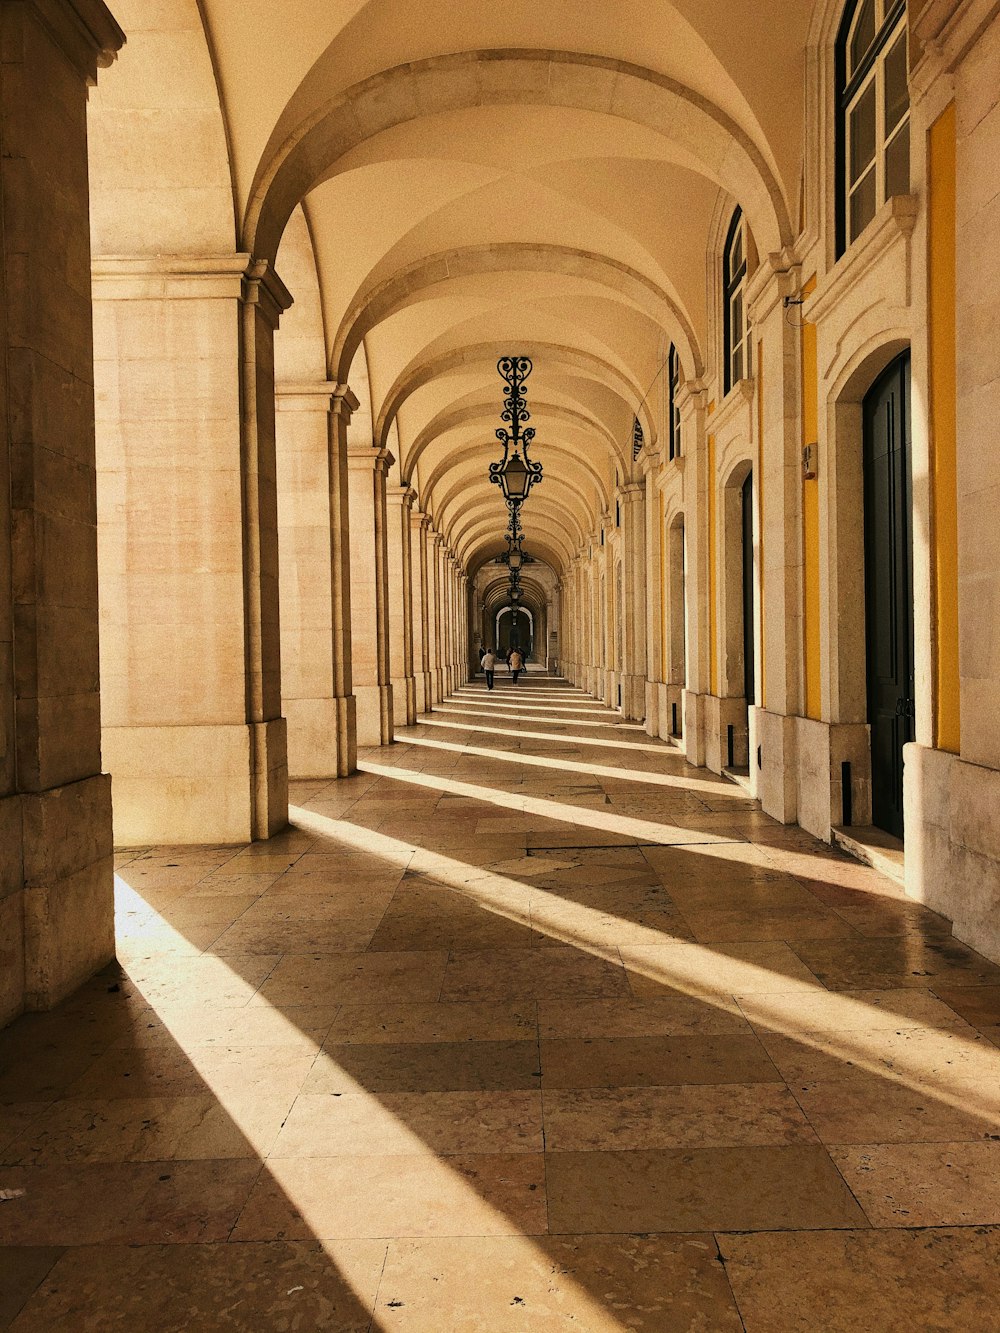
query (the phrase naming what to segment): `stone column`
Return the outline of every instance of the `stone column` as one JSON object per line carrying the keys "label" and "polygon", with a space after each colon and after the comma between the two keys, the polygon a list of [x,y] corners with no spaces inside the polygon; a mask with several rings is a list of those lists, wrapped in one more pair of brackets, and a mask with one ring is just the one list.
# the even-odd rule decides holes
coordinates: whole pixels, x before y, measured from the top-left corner
{"label": "stone column", "polygon": [[237,255],[95,260],[93,266],[104,758],[115,780],[115,838],[122,845],[162,842],[237,842],[266,837],[287,823],[286,727],[281,716],[273,338],[279,314],[292,300],[275,274],[243,253]]}
{"label": "stone column", "polygon": [[393,460],[388,451],[362,443],[349,443],[347,452],[350,499],[351,632],[353,692],[357,701],[357,745],[374,746],[391,743],[393,732],[393,702],[389,671],[386,505],[386,473]]}
{"label": "stone column", "polygon": [[433,680],[430,667],[430,634],[428,622],[429,607],[427,534],[429,517],[415,508],[410,514],[412,558],[411,567],[413,641],[413,653],[416,689],[416,705],[419,713],[431,712],[433,705]]}
{"label": "stone column", "polygon": [[282,709],[287,720],[289,773],[292,778],[332,777],[338,773],[337,716],[333,685],[332,595],[330,536],[328,421],[334,384],[323,382],[278,387],[276,394],[276,450],[277,454],[282,685]]}
{"label": "stone column", "polygon": [[[796,716],[802,712],[802,487],[801,424],[797,410],[800,390],[798,334],[787,319],[782,298],[795,295],[801,290],[801,270],[789,254],[767,256],[750,286],[747,301],[757,343],[756,385],[759,461],[755,489],[763,507],[760,609],[762,666],[756,688],[760,705],[750,707],[751,776],[765,812],[784,822],[794,822],[797,812]],[[836,782],[839,770],[829,775]]]}
{"label": "stone column", "polygon": [[0,668],[0,1024],[24,1010],[50,1008],[114,955],[111,782],[101,771],[95,465],[86,102],[88,87],[121,46],[124,36],[103,3],[49,2],[0,5],[0,107],[2,111],[0,270],[0,390],[5,405],[0,422]]}
{"label": "stone column", "polygon": [[683,468],[686,560],[685,579],[685,637],[687,649],[687,675],[682,693],[683,735],[688,762],[703,767],[706,758],[705,697],[710,690],[709,591],[708,490],[709,486],[707,393],[701,381],[691,381],[682,386],[679,398],[684,449]]}
{"label": "stone column", "polygon": [[414,639],[413,592],[411,532],[411,512],[416,493],[412,488],[392,486],[387,488],[388,608],[389,648],[392,677],[394,707],[399,709],[400,721],[412,726],[417,717],[417,694],[414,670]]}
{"label": "stone column", "polygon": [[431,656],[434,688],[434,702],[441,703],[444,697],[444,656],[443,579],[443,560],[442,555],[443,539],[439,533],[433,532],[428,539],[428,554],[431,576],[431,592],[430,619],[432,650]]}
{"label": "stone column", "polygon": [[641,721],[645,711],[646,633],[645,482],[625,484],[620,491],[622,551],[622,594],[621,598],[622,630],[622,709],[624,717]]}
{"label": "stone column", "polygon": [[348,431],[352,414],[359,406],[359,401],[347,385],[336,386],[332,396],[328,421],[328,452],[332,662],[333,668],[333,694],[336,711],[337,757],[337,776],[347,776],[357,770],[357,702],[353,690],[353,679],[350,517],[350,492]]}
{"label": "stone column", "polygon": [[646,584],[645,618],[646,634],[645,729],[650,736],[657,736],[660,730],[659,705],[663,679],[662,668],[662,558],[661,543],[663,539],[659,515],[660,499],[655,483],[655,475],[660,463],[660,454],[646,444],[640,456],[645,492],[644,537]]}

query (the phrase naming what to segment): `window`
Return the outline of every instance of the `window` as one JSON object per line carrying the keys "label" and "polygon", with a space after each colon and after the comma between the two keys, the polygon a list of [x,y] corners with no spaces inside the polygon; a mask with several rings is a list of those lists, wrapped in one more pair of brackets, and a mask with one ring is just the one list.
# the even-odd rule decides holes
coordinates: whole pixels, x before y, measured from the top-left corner
{"label": "window", "polygon": [[728,393],[738,381],[751,375],[751,345],[745,298],[748,266],[749,235],[741,209],[737,208],[733,216],[725,246],[723,266],[724,330],[724,392]]}
{"label": "window", "polygon": [[837,42],[838,130],[838,256],[858,237],[887,198],[909,192],[909,114],[906,0],[852,0],[845,12]]}
{"label": "window", "polygon": [[667,378],[668,395],[667,400],[669,456],[671,460],[680,457],[681,451],[680,412],[677,401],[680,384],[680,373],[679,360],[675,346],[671,344],[668,357]]}
{"label": "window", "polygon": [[633,446],[632,450],[633,462],[637,459],[643,447],[644,441],[644,436],[643,429],[638,417],[634,417],[633,426]]}

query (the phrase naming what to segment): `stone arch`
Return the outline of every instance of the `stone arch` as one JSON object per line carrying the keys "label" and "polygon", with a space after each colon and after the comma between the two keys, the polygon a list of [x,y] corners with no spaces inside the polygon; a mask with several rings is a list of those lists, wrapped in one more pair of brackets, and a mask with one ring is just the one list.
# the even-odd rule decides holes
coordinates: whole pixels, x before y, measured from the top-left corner
{"label": "stone arch", "polygon": [[[413,361],[401,374],[385,396],[375,426],[374,439],[377,447],[384,447],[390,426],[400,407],[412,393],[451,370],[485,360],[490,361],[509,350],[507,344],[496,342],[462,347],[441,353],[425,362]],[[642,398],[642,390],[615,367],[601,358],[577,349],[544,343],[526,342],[519,349],[523,355],[590,373],[593,378],[606,385],[625,402],[642,423],[646,440],[653,446],[656,439],[655,422],[648,403]],[[633,464],[630,442],[616,442],[616,451],[624,475],[630,475]]]}
{"label": "stone arch", "polygon": [[703,371],[702,355],[690,321],[675,299],[638,271],[610,257],[563,246],[513,243],[473,246],[430,256],[402,269],[374,289],[359,292],[345,314],[335,338],[331,356],[331,379],[345,383],[356,347],[372,328],[433,286],[474,274],[505,272],[542,272],[586,279],[618,293],[625,300],[653,318],[667,333],[697,375]]}
{"label": "stone arch", "polygon": [[[889,363],[911,347],[908,330],[886,328],[864,340],[842,359],[830,381],[826,401],[825,457],[820,456],[820,542],[822,631],[829,646],[820,656],[829,681],[824,681],[824,714],[829,710],[831,721],[864,723],[867,719],[867,684],[865,612],[864,596],[858,594],[864,587],[863,421],[862,405],[866,392]],[[919,516],[918,484],[914,483],[914,524]]]}
{"label": "stone arch", "polygon": [[300,122],[259,166],[249,197],[241,231],[246,249],[264,259],[272,259],[291,209],[354,147],[384,130],[422,116],[500,104],[531,104],[593,111],[642,124],[670,139],[681,157],[738,199],[764,249],[777,252],[794,238],[784,194],[765,157],[746,132],[707,99],[669,77],[617,59],[564,51],[502,49],[464,52],[412,62],[378,74],[329,99]]}

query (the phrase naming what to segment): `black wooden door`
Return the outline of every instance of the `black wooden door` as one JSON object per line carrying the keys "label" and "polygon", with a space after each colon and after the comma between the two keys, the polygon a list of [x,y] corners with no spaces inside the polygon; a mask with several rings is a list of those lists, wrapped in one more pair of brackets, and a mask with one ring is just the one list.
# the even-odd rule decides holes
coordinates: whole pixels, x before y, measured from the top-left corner
{"label": "black wooden door", "polygon": [[913,594],[912,581],[912,500],[910,454],[910,360],[908,352],[893,362],[872,386],[864,401],[864,508],[868,715],[871,733],[872,813],[875,825],[901,838],[903,834],[903,746],[914,738]]}
{"label": "black wooden door", "polygon": [[749,708],[755,704],[755,646],[754,623],[754,590],[752,474],[748,474],[742,486],[742,538],[743,628],[744,694]]}

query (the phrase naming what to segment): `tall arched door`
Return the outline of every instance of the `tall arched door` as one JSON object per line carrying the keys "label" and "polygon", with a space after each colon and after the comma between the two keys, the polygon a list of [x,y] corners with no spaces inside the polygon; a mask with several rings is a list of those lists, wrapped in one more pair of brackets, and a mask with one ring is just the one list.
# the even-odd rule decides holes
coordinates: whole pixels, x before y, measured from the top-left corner
{"label": "tall arched door", "polygon": [[872,823],[901,838],[903,833],[903,746],[914,738],[914,682],[911,465],[910,458],[910,358],[908,352],[891,363],[869,390],[863,405],[865,568],[868,714],[871,734]]}

